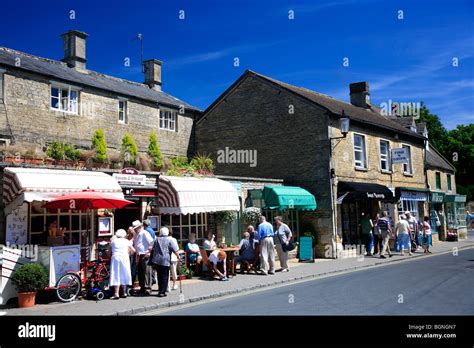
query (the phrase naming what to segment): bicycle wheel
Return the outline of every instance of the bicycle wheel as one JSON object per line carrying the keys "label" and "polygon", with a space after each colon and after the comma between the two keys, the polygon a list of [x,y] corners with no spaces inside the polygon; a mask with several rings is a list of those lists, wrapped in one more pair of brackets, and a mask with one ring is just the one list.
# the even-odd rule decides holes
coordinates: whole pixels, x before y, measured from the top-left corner
{"label": "bicycle wheel", "polygon": [[100,265],[96,272],[96,283],[99,288],[103,290],[108,289],[109,283],[109,272],[108,268],[104,265]]}
{"label": "bicycle wheel", "polygon": [[58,299],[62,302],[70,302],[76,299],[80,292],[81,288],[81,281],[78,275],[72,273],[68,273],[62,276],[61,276],[57,283],[55,290],[56,295]]}

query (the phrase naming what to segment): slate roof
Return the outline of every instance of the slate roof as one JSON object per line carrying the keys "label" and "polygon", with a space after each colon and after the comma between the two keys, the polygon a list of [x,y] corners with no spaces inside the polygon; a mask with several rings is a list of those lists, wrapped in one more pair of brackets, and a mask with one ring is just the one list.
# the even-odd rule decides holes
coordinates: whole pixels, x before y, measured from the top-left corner
{"label": "slate roof", "polygon": [[[200,109],[189,104],[162,91],[156,91],[143,84],[138,83],[114,77],[89,70],[77,70],[73,68],[69,68],[66,63],[36,56],[4,47],[0,47],[0,65],[4,65],[47,76],[53,79],[57,79],[81,86],[86,86],[108,91],[113,92],[120,96],[128,96],[155,103],[167,106],[178,107],[182,105],[187,109],[194,111],[200,111]],[[15,64],[17,58],[20,58],[21,66],[17,67]]]}
{"label": "slate roof", "polygon": [[409,130],[398,123],[380,114],[378,108],[367,109],[355,106],[349,103],[344,102],[323,94],[304,88],[285,83],[249,70],[248,70],[231,86],[215,101],[207,108],[201,121],[205,116],[218,102],[224,98],[226,94],[247,77],[250,76],[260,78],[282,88],[287,90],[300,96],[328,110],[334,114],[339,115],[344,111],[352,120],[371,125],[388,130],[403,134],[420,139],[424,139],[423,136]]}
{"label": "slate roof", "polygon": [[454,166],[447,160],[430,144],[429,146],[429,150],[425,152],[426,154],[426,163],[427,167],[437,169],[443,169],[448,171],[455,172],[456,170]]}

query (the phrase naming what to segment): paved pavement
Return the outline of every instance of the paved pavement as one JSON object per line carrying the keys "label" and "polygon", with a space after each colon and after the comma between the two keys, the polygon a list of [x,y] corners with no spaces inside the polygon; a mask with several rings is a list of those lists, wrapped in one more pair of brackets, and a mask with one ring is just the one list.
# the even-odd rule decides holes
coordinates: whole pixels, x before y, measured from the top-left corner
{"label": "paved pavement", "polygon": [[460,251],[456,257],[451,253],[439,254],[407,262],[400,262],[387,267],[380,267],[302,282],[264,290],[248,294],[191,305],[186,305],[181,308],[146,312],[145,315],[316,315],[474,315],[474,248]]}
{"label": "paved pavement", "polygon": [[[168,297],[160,298],[156,296],[142,297],[130,297],[126,299],[97,301],[85,300],[77,300],[71,303],[62,303],[54,302],[46,304],[38,304],[32,308],[22,309],[18,308],[0,309],[8,315],[126,315],[137,314],[162,308],[230,295],[298,281],[306,279],[310,279],[346,271],[360,270],[368,267],[381,266],[423,257],[429,258],[421,252],[411,257],[407,256],[402,257],[398,255],[391,258],[382,259],[373,257],[339,259],[335,260],[325,259],[317,259],[315,263],[303,263],[291,262],[291,271],[287,273],[278,273],[274,275],[263,276],[255,275],[239,275],[225,282],[195,279],[183,281],[182,294],[178,291],[172,291]],[[432,247],[432,252],[436,254],[474,247],[474,238],[471,233],[468,239],[457,242],[441,242]]]}

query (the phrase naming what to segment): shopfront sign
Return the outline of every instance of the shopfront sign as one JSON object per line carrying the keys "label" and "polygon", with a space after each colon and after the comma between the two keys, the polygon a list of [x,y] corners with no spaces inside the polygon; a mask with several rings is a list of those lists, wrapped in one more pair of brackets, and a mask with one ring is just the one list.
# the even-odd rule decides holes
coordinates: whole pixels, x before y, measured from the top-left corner
{"label": "shopfront sign", "polygon": [[431,203],[443,203],[445,198],[445,194],[440,192],[431,192]]}
{"label": "shopfront sign", "polygon": [[392,164],[408,163],[409,161],[409,156],[408,149],[406,148],[394,148],[396,149],[392,149],[391,154]]}
{"label": "shopfront sign", "polygon": [[407,191],[401,191],[401,197],[399,197],[403,200],[422,201],[427,201],[427,195],[425,192]]}
{"label": "shopfront sign", "polygon": [[385,199],[385,194],[381,193],[369,192],[365,193],[367,194],[367,198],[376,199]]}
{"label": "shopfront sign", "polygon": [[120,173],[114,173],[113,176],[117,181],[120,185],[146,186],[146,177],[145,175],[141,175],[139,171],[133,168],[123,168]]}

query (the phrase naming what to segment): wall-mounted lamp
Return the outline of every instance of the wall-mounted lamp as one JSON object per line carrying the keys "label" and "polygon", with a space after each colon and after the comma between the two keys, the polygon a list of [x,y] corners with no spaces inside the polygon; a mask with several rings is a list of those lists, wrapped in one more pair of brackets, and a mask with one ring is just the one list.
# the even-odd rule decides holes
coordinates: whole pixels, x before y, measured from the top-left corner
{"label": "wall-mounted lamp", "polygon": [[345,114],[344,110],[342,110],[342,113],[338,121],[339,121],[339,127],[342,134],[342,136],[338,137],[334,137],[330,138],[331,140],[334,139],[339,139],[346,138],[347,135],[349,131],[350,123],[350,117],[346,115]]}

